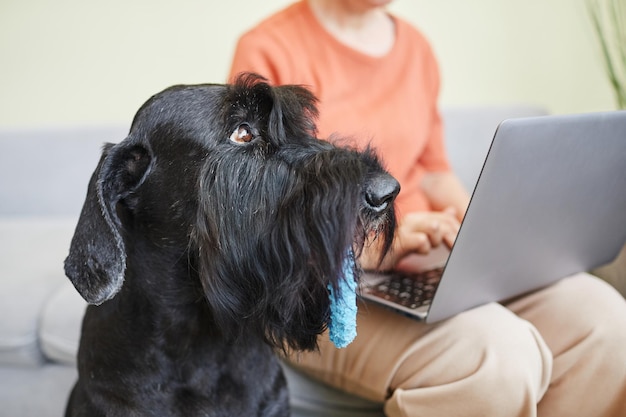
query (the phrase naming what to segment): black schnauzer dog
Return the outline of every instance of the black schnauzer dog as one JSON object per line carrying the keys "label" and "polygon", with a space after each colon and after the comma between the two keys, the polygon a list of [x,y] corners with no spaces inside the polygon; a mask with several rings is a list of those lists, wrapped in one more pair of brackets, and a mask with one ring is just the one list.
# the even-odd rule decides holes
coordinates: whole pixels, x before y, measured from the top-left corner
{"label": "black schnauzer dog", "polygon": [[372,151],[361,152],[317,139],[314,121],[317,114],[314,96],[299,86],[270,87],[261,77],[245,74],[232,85],[173,86],[150,98],[137,112],[128,136],[117,145],[107,144],[91,180],[65,265],[65,272],[89,306],[84,317],[78,359],[79,378],[71,394],[65,416],[288,416],[289,412],[287,387],[276,353],[316,349],[318,336],[329,326],[329,293],[344,279],[357,279],[361,268],[353,262],[354,275],[341,272],[347,255],[356,259],[364,246],[376,235],[388,250],[395,226],[393,201],[399,190],[398,182],[385,171]]}

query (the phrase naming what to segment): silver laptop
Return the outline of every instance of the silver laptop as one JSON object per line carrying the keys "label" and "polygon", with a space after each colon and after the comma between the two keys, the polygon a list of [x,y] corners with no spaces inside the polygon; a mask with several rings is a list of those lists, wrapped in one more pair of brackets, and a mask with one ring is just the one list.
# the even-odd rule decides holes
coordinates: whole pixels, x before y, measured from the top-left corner
{"label": "silver laptop", "polygon": [[468,309],[490,302],[501,301],[543,287],[569,275],[594,268],[612,261],[626,242],[626,111],[559,116],[548,116],[505,120],[498,126],[456,241],[451,251],[439,249],[426,256],[412,255],[411,262],[424,273],[363,274],[360,285],[360,295],[363,299],[378,303],[405,315],[428,322],[436,322]]}

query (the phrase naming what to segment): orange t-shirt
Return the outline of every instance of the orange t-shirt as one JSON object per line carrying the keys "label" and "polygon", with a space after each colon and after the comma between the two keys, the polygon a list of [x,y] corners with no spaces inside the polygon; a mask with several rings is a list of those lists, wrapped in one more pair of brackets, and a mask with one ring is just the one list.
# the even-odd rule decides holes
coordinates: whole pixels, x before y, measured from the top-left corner
{"label": "orange t-shirt", "polygon": [[400,215],[411,211],[430,210],[430,204],[420,188],[421,176],[428,171],[450,171],[450,166],[446,156],[441,121],[437,106],[439,83],[439,73],[436,60],[429,44],[422,34],[406,22],[395,17],[396,37],[394,45],[385,57],[371,57],[342,44],[319,23],[306,1],[300,1],[266,19],[239,38],[230,73],[231,79],[242,71],[252,71],[262,75],[275,85],[298,84],[309,87],[319,100],[320,117],[317,124],[320,138],[326,138],[332,134],[347,138],[360,147],[371,144],[382,158],[387,169],[398,179],[402,188],[396,203]]}

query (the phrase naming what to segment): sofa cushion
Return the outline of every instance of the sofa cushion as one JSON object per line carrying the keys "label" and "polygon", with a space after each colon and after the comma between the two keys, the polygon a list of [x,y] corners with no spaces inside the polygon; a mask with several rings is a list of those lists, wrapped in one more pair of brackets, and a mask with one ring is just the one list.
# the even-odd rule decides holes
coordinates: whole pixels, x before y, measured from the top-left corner
{"label": "sofa cushion", "polygon": [[40,320],[39,337],[41,349],[47,359],[56,362],[71,365],[75,365],[83,316],[87,304],[74,288],[70,281],[66,280],[51,296],[43,308]]}
{"label": "sofa cushion", "polygon": [[469,192],[473,190],[482,168],[497,127],[503,120],[511,118],[542,116],[548,114],[544,108],[525,105],[503,105],[499,106],[475,106],[447,107],[441,110],[445,128],[446,145],[449,159],[452,166],[462,183]]}
{"label": "sofa cushion", "polygon": [[[118,142],[124,138],[128,131],[128,126],[112,125],[85,126],[42,128],[0,128],[0,206],[0,216],[77,216],[80,212],[89,179],[99,160],[102,146],[105,142]],[[30,161],[31,168],[24,169],[24,160]]]}
{"label": "sofa cushion", "polygon": [[63,261],[67,253],[76,220],[21,218],[13,218],[9,220],[0,218],[0,304],[0,364],[23,365],[38,366],[43,360],[37,339],[40,314],[44,304],[57,287],[66,281],[63,270]]}
{"label": "sofa cushion", "polygon": [[8,417],[56,417],[63,416],[66,403],[69,397],[71,389],[77,378],[77,372],[75,368],[56,364],[49,364],[38,368],[0,367],[0,415]]}
{"label": "sofa cushion", "polygon": [[283,368],[290,392],[290,401],[293,417],[315,417],[319,416],[332,417],[384,417],[383,403],[373,402],[339,390],[315,380],[283,361],[282,363]]}

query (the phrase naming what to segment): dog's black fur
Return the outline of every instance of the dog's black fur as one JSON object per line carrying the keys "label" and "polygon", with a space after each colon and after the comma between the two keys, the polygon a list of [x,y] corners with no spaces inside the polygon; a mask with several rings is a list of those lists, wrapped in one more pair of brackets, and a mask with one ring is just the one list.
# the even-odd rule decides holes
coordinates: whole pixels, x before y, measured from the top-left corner
{"label": "dog's black fur", "polygon": [[68,403],[66,416],[288,416],[288,390],[274,351],[315,350],[317,336],[325,330],[329,317],[329,284],[338,289],[343,260],[350,247],[357,256],[364,243],[376,233],[388,246],[394,230],[393,200],[400,187],[384,170],[373,153],[343,148],[315,138],[315,99],[307,90],[295,86],[271,87],[258,77],[250,74],[240,77],[234,85],[174,86],[152,97],[138,110],[127,138],[117,145],[108,144],[92,177],[64,270],[78,291],[90,304],[84,318],[78,360],[79,377]]}

